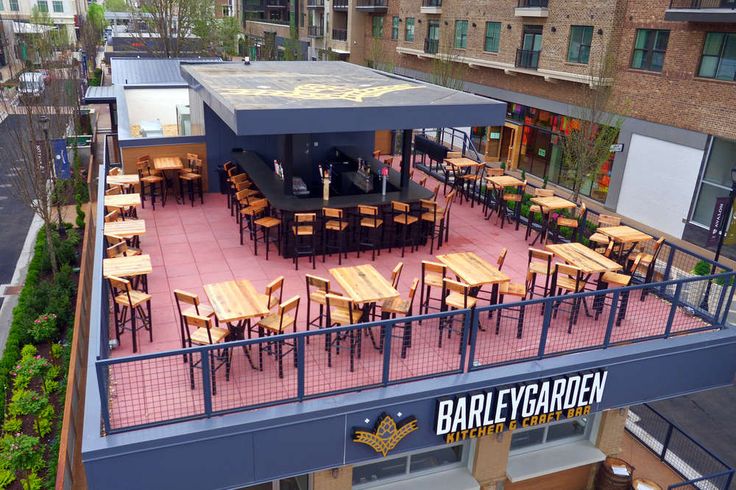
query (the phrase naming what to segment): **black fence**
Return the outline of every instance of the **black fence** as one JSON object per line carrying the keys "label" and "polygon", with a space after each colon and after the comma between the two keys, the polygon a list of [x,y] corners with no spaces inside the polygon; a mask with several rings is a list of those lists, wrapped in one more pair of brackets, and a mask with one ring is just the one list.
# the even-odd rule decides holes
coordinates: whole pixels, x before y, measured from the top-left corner
{"label": "black fence", "polygon": [[332,39],[335,40],[342,41],[346,41],[347,39],[347,29],[338,29],[334,28],[336,29],[332,29]]}
{"label": "black fence", "polygon": [[431,39],[427,38],[424,43],[424,52],[430,54],[437,54],[439,50],[439,40],[435,39]]}
{"label": "black fence", "polygon": [[733,10],[736,9],[736,2],[729,0],[671,0],[670,2],[669,9],[729,9]]}
{"label": "black fence", "polygon": [[521,68],[533,69],[537,69],[539,64],[539,58],[542,50],[531,50],[517,49],[515,62],[515,66]]}

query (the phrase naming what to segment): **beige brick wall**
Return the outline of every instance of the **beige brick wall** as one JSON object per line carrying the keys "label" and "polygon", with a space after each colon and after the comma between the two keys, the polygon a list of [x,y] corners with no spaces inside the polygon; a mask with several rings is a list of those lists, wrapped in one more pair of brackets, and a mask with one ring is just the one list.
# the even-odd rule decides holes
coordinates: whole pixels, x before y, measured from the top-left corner
{"label": "beige brick wall", "polygon": [[[352,466],[343,466],[334,470],[329,470],[313,473],[313,488],[320,490],[350,490],[352,487]],[[333,471],[337,473],[333,477]]]}
{"label": "beige brick wall", "polygon": [[608,456],[614,456],[621,452],[628,409],[616,409],[602,412],[596,445],[600,450]]}
{"label": "beige brick wall", "polygon": [[511,440],[511,432],[506,432],[499,434],[495,434],[483,437],[477,440],[475,454],[472,467],[472,473],[474,478],[480,483],[483,488],[495,488],[496,484],[506,479],[506,471]]}

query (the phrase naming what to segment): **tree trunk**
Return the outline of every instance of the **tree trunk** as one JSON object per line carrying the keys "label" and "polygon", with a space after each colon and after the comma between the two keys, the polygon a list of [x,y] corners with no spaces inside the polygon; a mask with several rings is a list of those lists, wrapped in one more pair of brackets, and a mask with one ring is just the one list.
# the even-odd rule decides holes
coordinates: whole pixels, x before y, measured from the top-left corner
{"label": "tree trunk", "polygon": [[51,222],[50,221],[44,224],[47,249],[51,266],[53,276],[56,277],[58,271],[58,267],[56,253],[53,242]]}

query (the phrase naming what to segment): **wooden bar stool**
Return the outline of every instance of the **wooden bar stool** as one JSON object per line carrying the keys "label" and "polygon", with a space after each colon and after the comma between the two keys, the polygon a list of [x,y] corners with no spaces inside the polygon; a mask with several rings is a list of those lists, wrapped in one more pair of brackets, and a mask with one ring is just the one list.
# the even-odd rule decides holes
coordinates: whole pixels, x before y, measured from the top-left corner
{"label": "wooden bar stool", "polygon": [[[610,238],[606,235],[601,233],[595,232],[589,238],[590,246],[599,253],[603,253],[610,242]],[[604,214],[599,214],[597,228],[603,228],[617,226],[621,225],[621,217]]]}
{"label": "wooden bar stool", "polygon": [[[384,301],[381,307],[381,319],[396,318],[398,314],[407,317],[411,317],[413,313],[413,305],[416,292],[420,279],[416,278],[412,281],[407,299],[395,298]],[[392,338],[400,338],[402,342],[400,358],[405,358],[407,350],[411,346],[412,334],[412,325],[410,321],[403,323],[393,323],[392,332],[394,332],[398,329],[402,329],[401,334],[392,333]],[[385,337],[384,328],[382,326],[379,347],[379,352],[383,352]]]}
{"label": "wooden bar stool", "polygon": [[[483,201],[483,205],[482,212],[487,219],[491,215],[493,211],[498,209],[498,204],[500,197],[496,191],[496,187],[487,180],[484,186]],[[491,167],[486,166],[485,171],[485,177],[491,177],[504,176],[505,170],[501,168]]]}
{"label": "wooden bar stool", "polygon": [[[530,207],[527,222],[527,228],[525,236],[525,240],[528,240],[532,232],[537,215],[541,216],[539,223],[540,229],[543,225],[542,220],[544,220],[546,213],[544,213],[540,205],[532,204]],[[550,189],[536,188],[534,190],[533,197],[554,197],[554,190]]]}
{"label": "wooden bar stool", "polygon": [[[187,347],[210,345],[215,345],[224,343],[230,332],[225,328],[218,327],[212,325],[211,317],[198,315],[194,313],[184,315],[184,321]],[[231,365],[231,349],[223,348],[210,351],[206,354],[209,359],[209,369],[211,374],[212,394],[216,396],[216,373],[222,366],[226,366],[226,381],[229,381]],[[190,373],[190,384],[192,391],[195,387],[194,374],[194,368],[201,368],[202,357],[187,353]]]}
{"label": "wooden bar stool", "polygon": [[129,280],[109,275],[108,280],[112,297],[116,339],[120,344],[120,335],[126,330],[131,331],[133,352],[136,353],[138,349],[137,332],[142,329],[149,331],[149,341],[152,341],[151,295],[145,292],[133,289]]}
{"label": "wooden bar stool", "polygon": [[[400,227],[401,231],[400,235],[401,245],[401,257],[404,258],[406,239],[409,234],[411,251],[414,251],[416,240],[413,233],[419,220],[419,218],[410,214],[411,210],[411,206],[409,204],[397,201],[391,201],[391,207],[393,216],[392,219],[395,229]],[[391,253],[393,240],[389,240],[389,253]]]}
{"label": "wooden bar stool", "polygon": [[[422,261],[421,272],[420,308],[419,314],[429,314],[430,301],[441,302],[443,297],[432,297],[431,292],[432,288],[442,288],[444,279],[447,273],[447,267],[443,264],[435,262],[426,261]],[[441,308],[432,308],[438,310]]]}
{"label": "wooden bar stool", "polygon": [[[470,286],[464,283],[446,278],[442,280],[442,311],[461,309],[474,309],[478,299],[471,295]],[[462,331],[465,322],[461,320],[459,327],[454,326],[457,320],[454,316],[439,319],[439,334],[438,347],[442,348],[443,332],[447,331],[447,338],[450,339],[453,332],[455,332],[462,336]],[[462,350],[462,341],[459,349]]]}
{"label": "wooden bar stool", "polygon": [[166,196],[166,188],[163,176],[157,174],[150,168],[148,160],[139,159],[136,165],[140,182],[141,205],[144,209],[146,200],[146,189],[147,187],[150,196],[153,209],[155,210],[156,198],[159,194],[161,197],[161,202],[162,206],[165,206]]}
{"label": "wooden bar stool", "polygon": [[585,203],[582,203],[577,209],[574,215],[574,217],[570,218],[560,215],[555,222],[556,225],[555,230],[558,241],[561,234],[561,228],[565,227],[573,230],[573,233],[571,237],[571,241],[577,241],[576,237],[579,232],[579,228],[582,221],[586,214],[587,210]]}
{"label": "wooden bar stool", "polygon": [[[286,333],[290,328],[292,332],[296,332],[296,319],[298,316],[298,312],[300,297],[297,295],[284,302],[279,304],[277,312],[271,314],[260,320],[256,326],[261,337],[275,336],[279,336]],[[297,360],[296,339],[287,340],[280,336],[279,340],[271,342],[259,344],[259,370],[263,372],[263,351],[275,357],[278,363],[279,378],[283,378],[283,359],[290,352],[294,352],[294,367],[297,368]]]}
{"label": "wooden bar stool", "polygon": [[[516,220],[515,230],[519,230],[521,206],[527,184],[524,180],[524,184],[520,186],[516,192],[505,192],[501,189],[502,196],[501,201],[501,206],[499,214],[501,218],[501,228],[504,228],[504,222],[508,219],[510,225],[512,216]],[[509,208],[509,204],[513,204],[513,209]]]}
{"label": "wooden bar stool", "polygon": [[[611,288],[611,286],[622,288],[630,285],[633,275],[639,267],[642,256],[639,253],[631,264],[629,271],[631,275],[609,271],[602,274],[598,282],[597,290],[606,290]],[[621,323],[625,318],[629,301],[630,291],[627,290],[621,293],[615,323],[619,327]],[[594,302],[595,318],[597,320],[606,305],[611,306],[611,303],[605,302],[605,298],[596,297]]]}
{"label": "wooden bar stool", "polygon": [[251,201],[246,198],[248,205],[241,208],[238,214],[240,215],[239,227],[240,235],[240,244],[243,245],[243,237],[245,229],[247,229],[251,239],[254,239],[255,226],[254,222],[257,216],[260,216],[268,206],[268,202],[265,198],[257,199]]}
{"label": "wooden bar stool", "polygon": [[[198,295],[177,288],[174,292],[175,300],[179,317],[182,348],[188,347],[186,343],[185,322],[184,315],[194,315],[209,318],[214,317],[216,326],[219,326],[213,309],[209,306],[200,302]],[[184,359],[186,362],[186,355]]]}
{"label": "wooden bar stool", "polygon": [[[191,167],[185,172],[180,172],[178,177],[179,179],[180,196],[184,196],[184,185],[186,182],[188,189],[188,193],[192,208],[194,205],[195,190],[198,194],[200,199],[200,203],[203,204],[203,161],[197,158],[191,162]],[[182,205],[184,202],[182,198]]]}
{"label": "wooden bar stool", "polygon": [[[307,321],[306,330],[309,331],[311,326],[319,328],[324,328],[325,314],[324,308],[326,304],[325,295],[330,293],[330,281],[326,279],[317,276],[306,274],[307,304]],[[311,316],[311,309],[313,302],[318,308],[318,314],[314,317]],[[309,343],[309,336],[305,340]]]}
{"label": "wooden bar stool", "polygon": [[560,263],[556,263],[554,273],[552,277],[551,294],[562,297],[553,305],[553,318],[557,318],[558,311],[561,305],[567,301],[569,301],[571,307],[568,325],[568,333],[571,333],[572,327],[577,322],[582,298],[576,297],[571,300],[566,300],[564,296],[584,291],[585,283],[581,269],[570,265]]}
{"label": "wooden bar stool", "polygon": [[336,353],[339,355],[341,347],[340,345],[343,340],[349,340],[350,358],[350,371],[354,372],[354,361],[356,354],[359,359],[361,355],[362,336],[360,330],[352,329],[346,332],[339,332],[331,333],[330,328],[336,326],[343,326],[354,325],[359,322],[363,312],[360,308],[356,307],[354,303],[350,298],[329,293],[325,296],[326,306],[326,319],[327,317],[326,329],[325,346],[328,352],[328,367],[332,367],[332,346],[336,345]]}
{"label": "wooden bar stool", "polygon": [[347,260],[346,239],[346,235],[349,231],[349,224],[345,216],[344,210],[333,208],[322,208],[323,226],[322,225],[323,260],[324,264],[327,253],[331,250],[336,250],[338,255],[338,262],[341,266],[343,254]]}
{"label": "wooden bar stool", "polygon": [[[274,241],[280,254],[281,249],[282,227],[282,220],[273,215],[273,210],[267,202],[267,205],[261,210],[259,214],[254,215],[255,220],[253,222],[254,231],[253,235],[254,239],[254,255],[258,255],[257,246],[259,240],[258,235],[259,230],[263,239],[266,250],[266,261],[269,257],[270,242]],[[275,240],[271,240],[271,230],[276,229],[276,235]]]}
{"label": "wooden bar stool", "polygon": [[383,240],[383,229],[384,220],[379,218],[379,208],[374,206],[358,205],[358,212],[359,223],[358,230],[358,246],[357,257],[360,258],[360,254],[364,247],[370,247],[372,251],[372,260],[375,261],[376,251],[380,256],[380,247]]}
{"label": "wooden bar stool", "polygon": [[316,213],[295,213],[291,229],[291,233],[293,240],[293,260],[296,270],[298,270],[298,260],[300,256],[309,256],[314,270],[316,263],[315,257],[316,253]]}
{"label": "wooden bar stool", "polygon": [[[531,274],[528,292],[530,299],[533,298],[536,289],[541,287],[543,290],[542,297],[548,296],[550,291],[550,282],[552,274],[552,264],[553,254],[550,252],[533,248],[529,248],[528,253],[528,273]],[[536,283],[538,276],[544,276],[544,285],[539,287]]]}
{"label": "wooden bar stool", "polygon": [[504,314],[513,311],[517,312],[517,331],[516,338],[520,339],[522,337],[525,308],[523,301],[526,300],[530,283],[531,273],[527,271],[526,281],[522,283],[504,282],[499,287],[499,295],[498,304],[503,304],[505,296],[513,296],[522,302],[518,307],[514,308],[507,307],[497,310],[495,332],[498,336],[500,328],[500,323],[502,316],[506,318],[514,318],[513,316]]}

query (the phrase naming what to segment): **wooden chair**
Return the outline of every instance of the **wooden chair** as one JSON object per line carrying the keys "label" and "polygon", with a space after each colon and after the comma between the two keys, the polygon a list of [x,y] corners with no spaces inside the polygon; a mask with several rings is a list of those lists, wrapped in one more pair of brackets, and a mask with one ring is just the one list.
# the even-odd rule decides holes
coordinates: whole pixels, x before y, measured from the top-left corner
{"label": "wooden chair", "polygon": [[151,198],[152,207],[155,211],[156,199],[160,191],[162,206],[165,206],[166,198],[166,185],[164,177],[156,173],[152,170],[148,161],[139,159],[136,165],[140,182],[141,205],[144,209],[146,200],[146,189],[147,187]]}
{"label": "wooden chair", "polygon": [[[325,315],[324,307],[326,306],[326,301],[325,296],[330,293],[330,283],[329,279],[325,279],[314,275],[306,274],[307,304],[307,319],[306,330],[309,331],[311,326],[322,328],[324,327]],[[311,316],[311,307],[313,303],[318,307],[318,315],[314,317]],[[309,343],[309,336],[305,340]]]}
{"label": "wooden chair", "polygon": [[128,247],[127,242],[122,238],[111,235],[107,237],[109,241],[114,242],[111,246],[107,247],[106,252],[107,258],[116,258],[123,257],[136,256],[141,254],[141,250]]}
{"label": "wooden chair", "polygon": [[392,286],[394,289],[398,288],[400,277],[404,266],[404,262],[399,262],[393,269],[391,275],[391,282]]}
{"label": "wooden chair", "polygon": [[582,203],[576,210],[574,217],[570,218],[563,216],[559,216],[556,221],[556,234],[559,240],[560,230],[563,227],[571,228],[573,231],[573,236],[571,237],[571,241],[577,241],[576,237],[578,233],[578,230],[583,218],[585,217],[587,210],[585,203]]}
{"label": "wooden chair", "polygon": [[243,245],[243,239],[245,230],[247,229],[250,237],[253,241],[255,238],[255,230],[256,232],[255,220],[264,213],[268,206],[268,201],[264,198],[251,200],[246,197],[243,201],[239,201],[240,209],[238,213],[240,216],[239,224],[240,238],[240,244]]}
{"label": "wooden chair", "polygon": [[556,296],[563,296],[553,305],[553,317],[557,318],[558,311],[561,305],[567,301],[570,301],[571,306],[568,326],[568,333],[571,333],[573,324],[577,323],[582,298],[576,297],[571,300],[564,300],[564,296],[584,291],[585,283],[582,272],[578,267],[560,263],[556,263],[554,272],[552,277],[551,292]]}
{"label": "wooden chair", "polygon": [[346,332],[339,332],[331,333],[330,327],[354,325],[359,322],[362,316],[362,310],[356,307],[350,298],[329,293],[325,295],[326,309],[326,348],[328,352],[328,367],[332,367],[332,346],[336,345],[336,353],[340,354],[340,344],[344,339],[349,339],[350,359],[350,371],[354,372],[354,360],[356,353],[359,359],[361,356],[362,335],[360,330],[352,329]]}
{"label": "wooden chair", "polygon": [[[596,232],[589,237],[590,247],[599,252],[607,247],[610,241],[609,237],[607,235]],[[621,225],[621,217],[604,214],[600,214],[598,218],[598,223],[597,227],[601,228],[617,226]]]}
{"label": "wooden chair", "polygon": [[[297,295],[278,305],[278,311],[265,317],[258,322],[256,326],[261,337],[265,337],[287,333],[290,328],[292,332],[296,332],[296,319],[298,316],[298,312],[300,297]],[[263,342],[259,344],[259,370],[263,371],[263,352],[273,356],[277,359],[278,364],[279,378],[283,378],[283,359],[290,352],[294,352],[294,367],[297,368],[298,354],[296,347],[296,339],[288,340],[281,339],[266,343]],[[285,346],[290,348],[285,350]]]}
{"label": "wooden chair", "polygon": [[[407,299],[403,299],[399,297],[387,300],[381,305],[381,319],[396,318],[397,314],[406,317],[411,317],[413,313],[413,304],[419,282],[419,278],[414,278],[410,287]],[[411,345],[411,340],[412,329],[411,322],[395,323],[392,326],[392,338],[400,338],[402,341],[400,358],[405,358],[407,350]],[[379,350],[382,354],[386,336],[383,328],[382,328],[379,346]],[[402,329],[401,336],[395,333],[397,329]]]}
{"label": "wooden chair", "polygon": [[[598,282],[597,288],[600,290],[607,290],[613,288],[622,288],[630,285],[633,275],[639,267],[642,257],[641,253],[637,255],[630,265],[629,274],[620,273],[608,271],[602,274]],[[628,290],[621,292],[616,316],[615,325],[619,327],[621,323],[625,318],[629,300],[630,292]],[[596,296],[594,301],[595,319],[597,320],[606,306],[612,307],[612,302],[605,302],[606,298]]]}
{"label": "wooden chair", "polygon": [[108,213],[104,216],[104,219],[105,223],[109,223],[119,221],[122,219],[121,213],[119,209],[114,209]]}
{"label": "wooden chair", "polygon": [[[274,215],[270,204],[266,200],[266,206],[261,208],[253,216],[253,231],[254,255],[258,255],[258,248],[259,237],[258,232],[260,231],[266,250],[266,260],[269,259],[270,244],[272,241],[276,243],[279,253],[281,249],[282,231],[282,220],[278,217]],[[276,230],[276,235],[275,240],[271,240],[271,230]]]}
{"label": "wooden chair", "polygon": [[521,303],[518,307],[513,308],[505,306],[497,310],[496,321],[496,325],[495,334],[499,335],[501,317],[511,318],[515,317],[503,313],[515,311],[517,314],[517,333],[516,338],[520,339],[522,337],[525,308],[524,302],[527,298],[532,274],[528,270],[525,283],[516,283],[510,282],[502,283],[499,287],[499,297],[498,304],[503,304],[505,296],[511,296],[518,299]]}
{"label": "wooden chair", "polygon": [[184,189],[184,184],[187,185],[189,199],[193,208],[194,204],[195,192],[199,194],[200,203],[203,204],[203,163],[201,159],[195,158],[191,163],[191,167],[185,171],[179,173],[179,188],[183,203]]}
{"label": "wooden chair", "polygon": [[369,247],[372,251],[372,260],[375,261],[376,253],[380,254],[380,247],[383,240],[383,219],[379,218],[379,210],[377,206],[358,205],[359,224],[358,231],[358,246],[357,257],[360,258],[360,254],[364,247]]}
{"label": "wooden chair", "polygon": [[[230,333],[227,329],[213,325],[210,317],[193,314],[184,315],[184,321],[187,347],[209,345],[223,344]],[[216,371],[224,365],[226,369],[226,380],[229,381],[231,365],[231,349],[222,348],[207,352],[206,356],[209,360],[209,366],[212,388],[212,394],[217,395]],[[194,368],[201,368],[202,357],[189,352],[187,354],[190,373],[190,384],[192,391],[195,387],[194,374]]]}
{"label": "wooden chair", "polygon": [[[493,211],[498,209],[499,201],[500,197],[496,191],[496,187],[490,182],[486,180],[484,187],[482,212],[487,217],[491,215]],[[493,167],[486,165],[484,179],[485,181],[485,177],[496,177],[505,175],[505,170],[501,168]]]}
{"label": "wooden chair", "polygon": [[427,180],[427,176],[425,175],[419,179],[418,184],[423,187],[427,186],[426,185]]}
{"label": "wooden chair", "polygon": [[[499,215],[501,219],[501,229],[507,219],[510,225],[512,216],[516,220],[515,230],[519,230],[520,220],[520,213],[527,182],[526,181],[514,192],[504,192],[504,190],[498,190],[501,197]],[[513,207],[512,208],[508,207],[510,203]]]}
{"label": "wooden chair", "polygon": [[149,340],[153,342],[152,329],[151,302],[151,295],[133,288],[129,280],[109,275],[108,281],[112,297],[116,339],[120,344],[120,336],[126,330],[131,331],[133,351],[136,354],[138,347],[137,332],[142,329],[149,331]]}
{"label": "wooden chair", "polygon": [[[443,264],[435,262],[426,261],[422,261],[421,270],[420,310],[418,314],[429,314],[430,302],[439,302],[441,307],[442,297],[432,297],[431,292],[433,288],[437,288],[442,289],[444,280],[447,274],[447,267]],[[439,310],[440,308],[433,308],[435,310]]]}
{"label": "wooden chair", "polygon": [[[543,287],[543,297],[548,296],[550,291],[550,282],[552,275],[552,260],[554,255],[550,252],[533,248],[529,248],[528,255],[528,273],[531,274],[528,292],[530,299],[532,299],[537,288]],[[538,276],[544,276],[544,286],[538,286],[536,283]]]}
{"label": "wooden chair", "polygon": [[[636,273],[642,267],[645,271],[643,279],[643,283],[648,283],[652,282],[655,272],[656,262],[665,242],[665,237],[660,237],[653,246],[652,253],[640,253],[639,264],[636,269],[632,270],[632,275]],[[640,300],[644,301],[649,291],[649,288],[644,288],[641,293]]]}
{"label": "wooden chair", "polygon": [[297,271],[298,269],[298,260],[300,256],[308,256],[314,268],[316,268],[316,225],[316,213],[295,213],[292,225],[290,229],[293,242],[293,262]]}
{"label": "wooden chair", "polygon": [[323,263],[325,262],[327,253],[331,250],[337,251],[338,257],[338,264],[341,266],[343,254],[347,260],[347,248],[346,244],[347,240],[346,236],[350,230],[348,220],[346,219],[344,210],[335,208],[322,208],[323,224],[322,228],[323,240],[323,252],[322,250]]}
{"label": "wooden chair", "polygon": [[[415,236],[415,228],[419,221],[419,218],[411,214],[411,206],[407,203],[396,201],[391,201],[392,219],[395,231],[400,228],[401,232],[395,234],[400,237],[401,245],[401,257],[404,258],[406,239],[409,234],[411,251],[414,251],[416,241]],[[389,240],[389,253],[391,253],[393,240]]]}
{"label": "wooden chair", "polygon": [[[477,166],[471,172],[459,176],[461,184],[462,195],[471,203],[471,208],[473,207],[476,200],[476,192],[483,179],[485,166]],[[462,203],[462,199],[461,197],[460,203]]]}
{"label": "wooden chair", "polygon": [[441,184],[437,183],[433,189],[433,194],[432,199],[436,201],[437,200]]}
{"label": "wooden chair", "polygon": [[[540,218],[539,227],[543,226],[542,220],[544,219],[545,215],[540,205],[532,204],[529,209],[525,239],[528,240],[533,230],[533,228],[536,223],[536,218],[538,214]],[[535,188],[534,190],[533,197],[554,197],[554,190],[552,189]]]}
{"label": "wooden chair", "polygon": [[[470,286],[464,283],[446,278],[444,277],[442,287],[442,311],[451,310],[474,309],[478,300],[470,293]],[[447,339],[451,338],[452,333],[456,331],[462,338],[462,331],[465,321],[459,320],[460,326],[456,327],[457,320],[454,316],[450,317],[441,318],[439,322],[439,332],[438,347],[441,348],[444,335],[444,331],[447,331]],[[462,341],[460,347],[462,350]]]}
{"label": "wooden chair", "polygon": [[[178,289],[173,290],[180,323],[180,332],[182,348],[187,348],[187,335],[185,331],[186,325],[184,316],[186,315],[210,318],[214,318],[216,326],[219,326],[214,311],[211,306],[201,303],[197,294]],[[187,356],[184,356],[184,360],[187,361]]]}

